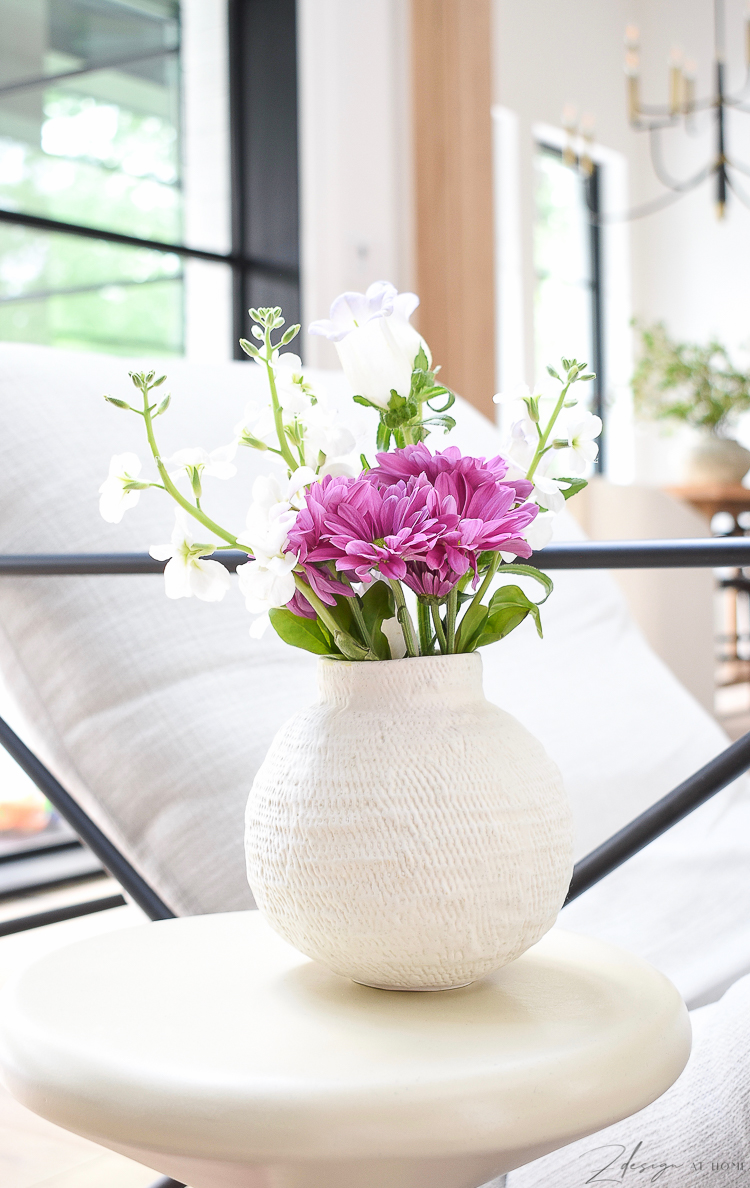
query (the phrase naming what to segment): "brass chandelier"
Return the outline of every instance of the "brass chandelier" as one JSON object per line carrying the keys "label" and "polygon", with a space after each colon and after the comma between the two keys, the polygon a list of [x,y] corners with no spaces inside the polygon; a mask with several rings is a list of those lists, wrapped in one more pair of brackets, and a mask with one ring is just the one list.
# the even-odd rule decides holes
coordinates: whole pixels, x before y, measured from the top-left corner
{"label": "brass chandelier", "polygon": [[[696,96],[695,65],[674,49],[670,57],[668,103],[664,105],[645,104],[641,101],[640,82],[640,35],[635,25],[627,27],[625,64],[629,121],[633,129],[649,133],[651,161],[656,177],[670,192],[628,213],[627,218],[636,218],[667,206],[715,175],[716,215],[723,219],[730,190],[749,209],[750,197],[738,181],[737,174],[750,176],[750,167],[728,152],[726,133],[728,110],[750,113],[750,16],[745,22],[745,54],[748,73],[742,89],[730,94],[726,88],[724,0],[714,0],[714,94],[702,98]],[[715,147],[712,159],[692,176],[685,179],[674,178],[665,167],[662,152],[661,135],[664,130],[683,126],[688,135],[697,135],[696,114],[711,111],[715,114]]]}

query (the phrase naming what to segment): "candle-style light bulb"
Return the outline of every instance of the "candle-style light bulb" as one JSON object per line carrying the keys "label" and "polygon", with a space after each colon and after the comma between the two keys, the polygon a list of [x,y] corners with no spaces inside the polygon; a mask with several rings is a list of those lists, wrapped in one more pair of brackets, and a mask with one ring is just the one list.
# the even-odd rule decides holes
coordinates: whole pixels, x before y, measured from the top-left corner
{"label": "candle-style light bulb", "polygon": [[581,169],[585,176],[589,177],[593,172],[594,167],[592,157],[592,148],[594,140],[594,134],[595,128],[594,117],[589,113],[583,113],[581,120],[581,133],[583,140],[583,150],[579,163]]}
{"label": "candle-style light bulb", "polygon": [[572,104],[568,103],[564,106],[561,118],[562,125],[566,135],[562,153],[563,163],[571,168],[577,164],[577,157],[573,143],[578,131],[578,123],[577,108]]}
{"label": "candle-style light bulb", "polygon": [[639,77],[640,64],[639,55],[640,34],[637,26],[631,24],[626,27],[625,34],[625,69],[628,100],[629,119],[632,124],[637,124],[640,112]]}
{"label": "candle-style light bulb", "polygon": [[695,95],[697,66],[694,60],[688,58],[685,61],[683,71],[683,105],[685,113],[688,117],[694,115],[695,105]]}
{"label": "candle-style light bulb", "polygon": [[678,47],[674,47],[671,51],[669,57],[669,106],[671,116],[679,113],[682,107],[683,78],[682,73],[683,51]]}
{"label": "candle-style light bulb", "polygon": [[635,24],[631,24],[626,27],[625,34],[625,44],[628,49],[637,49],[640,42],[640,33],[638,28]]}

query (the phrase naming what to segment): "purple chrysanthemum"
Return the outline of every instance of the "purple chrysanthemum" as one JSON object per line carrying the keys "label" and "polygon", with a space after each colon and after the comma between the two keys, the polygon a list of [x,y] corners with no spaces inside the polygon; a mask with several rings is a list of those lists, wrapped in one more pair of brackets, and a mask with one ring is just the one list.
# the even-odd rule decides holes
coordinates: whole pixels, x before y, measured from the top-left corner
{"label": "purple chrysanthemum", "polygon": [[[347,492],[354,480],[344,477],[328,477],[310,487],[306,496],[306,505],[300,511],[288,535],[290,549],[298,554],[299,562],[304,571],[305,579],[318,597],[326,604],[332,606],[338,596],[354,596],[350,586],[333,576],[332,563],[339,557],[339,551],[329,543],[324,519],[331,509],[347,497]],[[296,614],[312,618],[316,617],[309,603],[296,591],[294,597],[286,606]]]}
{"label": "purple chrysanthemum", "polygon": [[325,517],[325,531],[331,547],[338,552],[335,562],[337,570],[353,573],[358,581],[369,581],[373,570],[390,579],[405,578],[407,562],[426,555],[444,528],[429,511],[428,504],[432,491],[427,483],[413,480],[408,484],[400,482],[388,488],[380,488],[360,478],[348,488],[347,497],[338,501]]}
{"label": "purple chrysanthemum", "polygon": [[378,485],[389,485],[422,474],[433,484],[439,474],[474,476],[472,480],[475,486],[480,476],[513,489],[517,502],[527,499],[533,488],[533,483],[525,479],[507,480],[508,463],[500,454],[488,460],[463,454],[454,446],[432,454],[424,442],[376,455],[378,466],[372,468],[362,476]]}
{"label": "purple chrysanthemum", "polygon": [[[533,485],[525,480],[506,481],[507,466],[501,457],[489,460],[464,456],[454,448],[433,455],[421,444],[378,456],[379,466],[357,479],[330,476],[308,488],[306,503],[289,532],[289,545],[296,552],[314,591],[330,606],[338,594],[352,594],[350,586],[333,576],[336,570],[356,581],[369,582],[374,573],[403,582],[420,596],[444,598],[470,568],[476,573],[479,553],[498,550],[527,558],[532,550],[521,534],[538,513],[537,505],[524,502]],[[288,605],[296,614],[308,614],[302,599],[296,596]]]}

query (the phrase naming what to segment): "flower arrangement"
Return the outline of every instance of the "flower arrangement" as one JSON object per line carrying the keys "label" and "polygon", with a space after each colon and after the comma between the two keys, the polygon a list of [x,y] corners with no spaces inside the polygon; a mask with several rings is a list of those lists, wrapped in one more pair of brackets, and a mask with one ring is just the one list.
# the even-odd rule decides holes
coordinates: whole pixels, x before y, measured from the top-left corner
{"label": "flower arrangement", "polygon": [[633,376],[632,383],[637,411],[655,419],[680,421],[693,427],[723,436],[730,430],[732,421],[740,414],[750,409],[750,375],[738,370],[732,363],[726,348],[715,339],[703,345],[677,342],[671,339],[662,323],[641,329],[641,354]]}
{"label": "flower arrangement", "polygon": [[[429,348],[409,320],[419,298],[380,281],[363,293],[346,293],[335,299],[328,319],[312,323],[309,331],[334,341],[355,402],[378,412],[375,464],[362,455],[353,466],[354,435],[306,379],[299,357],[284,352],[301,328],[285,326],[280,308],[250,309],[255,342],[241,340],[242,348],[266,374],[268,402],[249,410],[229,446],[211,451],[189,447],[164,460],[156,442],[155,421],[167,411],[171,398],[156,395],[166,376],[130,372],[141,401],[137,406],[107,395],[109,403],[141,416],[158,477],[144,481],[140,460],[133,454],[116,455],[100,491],[100,514],[115,524],[146,488],[165,490],[178,505],[171,543],[150,548],[151,556],[165,561],[166,596],[221,600],[231,583],[230,572],[212,553],[241,549],[249,559],[237,567],[240,588],[255,619],[249,632],[257,638],[269,623],[286,643],[320,654],[359,662],[469,652],[502,638],[531,616],[541,636],[540,606],[553,588],[548,576],[520,561],[550,541],[552,518],[585,483],[581,475],[596,456],[601,420],[577,407],[574,384],[594,378],[579,361],[562,359],[562,372],[547,368],[561,389],[552,402],[524,387],[494,400],[517,404],[522,413],[513,423],[506,451],[490,459],[463,455],[455,446],[432,452],[424,442],[433,429],[452,430],[454,394],[437,380]],[[236,451],[243,447],[268,453],[274,472],[255,480],[245,527],[235,534],[213,520],[203,506],[203,481],[233,477]],[[544,589],[540,604],[531,600],[517,584],[492,584],[510,575],[534,578]],[[564,459],[569,476],[558,475],[552,459]]]}

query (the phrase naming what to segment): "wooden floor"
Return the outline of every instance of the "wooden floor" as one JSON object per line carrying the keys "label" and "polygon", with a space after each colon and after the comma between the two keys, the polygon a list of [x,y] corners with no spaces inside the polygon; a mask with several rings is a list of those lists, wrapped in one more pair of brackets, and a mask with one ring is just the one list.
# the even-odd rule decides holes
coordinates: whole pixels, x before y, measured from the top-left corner
{"label": "wooden floor", "polygon": [[[0,1082],[0,1188],[146,1188],[160,1178],[158,1173],[49,1123],[21,1106]],[[142,913],[134,906],[126,906],[0,938],[0,986],[19,967],[60,946],[108,931],[127,927],[144,921]],[[58,905],[54,902],[57,893],[62,903],[70,893],[69,889],[45,896],[45,902],[33,905],[35,911]],[[102,896],[113,893],[108,881],[102,881]]]}

